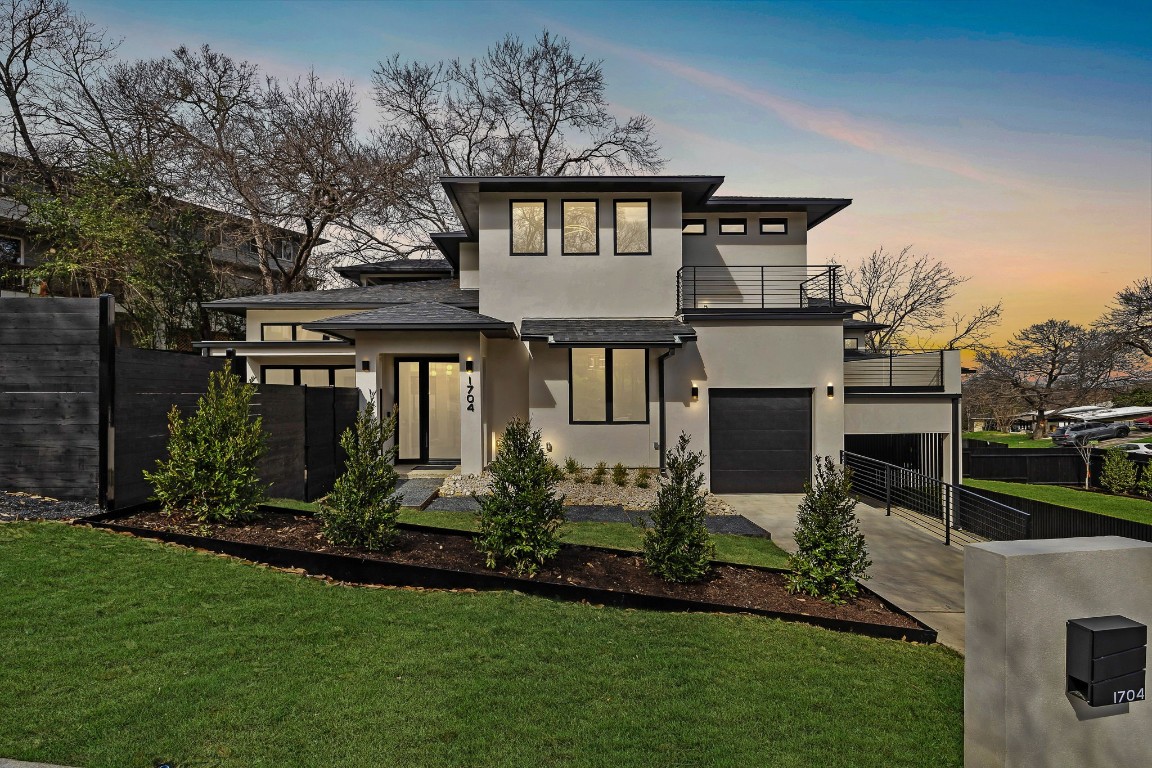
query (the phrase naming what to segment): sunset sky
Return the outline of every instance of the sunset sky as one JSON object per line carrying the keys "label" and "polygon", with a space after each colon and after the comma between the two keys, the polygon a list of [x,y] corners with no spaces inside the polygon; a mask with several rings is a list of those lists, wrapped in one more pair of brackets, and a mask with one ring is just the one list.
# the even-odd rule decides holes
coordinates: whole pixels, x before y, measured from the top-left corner
{"label": "sunset sky", "polygon": [[314,68],[321,77],[353,80],[364,90],[366,125],[375,119],[367,94],[375,62],[395,54],[419,60],[477,56],[508,32],[530,39],[544,28],[569,37],[576,51],[604,61],[609,100],[619,115],[650,115],[669,162],[665,172],[726,175],[721,194],[852,197],[855,204],[810,233],[810,260],[851,263],[880,246],[896,250],[910,243],[972,278],[958,295],[955,311],[1003,298],[1006,313],[998,341],[1025,325],[1053,317],[1090,323],[1122,286],[1152,274],[1152,3],[897,2],[769,3],[513,3],[241,2],[73,0],[72,6],[123,40],[122,56],[156,57],[177,46],[207,44],[258,64],[269,74],[292,77]]}

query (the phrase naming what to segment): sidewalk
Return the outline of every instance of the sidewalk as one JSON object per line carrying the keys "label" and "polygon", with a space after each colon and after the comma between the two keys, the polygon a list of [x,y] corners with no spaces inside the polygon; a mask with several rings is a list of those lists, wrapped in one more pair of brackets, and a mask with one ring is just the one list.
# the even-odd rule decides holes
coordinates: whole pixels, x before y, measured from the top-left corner
{"label": "sidewalk", "polygon": [[[963,550],[954,546],[945,546],[942,541],[895,516],[886,516],[883,509],[861,502],[856,509],[873,564],[869,571],[871,578],[865,582],[869,588],[938,631],[940,643],[964,653],[964,601]],[[773,541],[787,551],[795,551],[793,534],[797,510],[802,494],[753,494],[747,495],[728,495],[721,497],[738,513],[771,532]]]}

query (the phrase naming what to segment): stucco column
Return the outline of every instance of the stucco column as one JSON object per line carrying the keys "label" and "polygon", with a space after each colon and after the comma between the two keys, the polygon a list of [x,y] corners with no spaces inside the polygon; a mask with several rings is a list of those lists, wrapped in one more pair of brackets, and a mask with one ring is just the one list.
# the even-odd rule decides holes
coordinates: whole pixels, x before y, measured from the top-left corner
{"label": "stucco column", "polygon": [[[483,399],[483,384],[485,377],[484,337],[477,333],[475,339],[463,344],[460,351],[460,385],[461,473],[466,474],[475,474],[482,471],[484,464],[484,439],[485,439]],[[472,372],[467,371],[471,360]]]}

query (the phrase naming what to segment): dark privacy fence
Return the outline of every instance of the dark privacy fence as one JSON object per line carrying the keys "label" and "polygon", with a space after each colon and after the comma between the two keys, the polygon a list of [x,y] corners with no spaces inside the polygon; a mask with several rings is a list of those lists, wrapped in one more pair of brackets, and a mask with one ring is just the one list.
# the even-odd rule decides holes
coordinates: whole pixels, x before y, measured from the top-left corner
{"label": "dark privacy fence", "polygon": [[[966,440],[963,455],[963,476],[973,479],[1038,484],[1084,486],[1085,463],[1076,448],[1015,448],[978,441]],[[1090,485],[1098,487],[1106,449],[1093,448],[1090,457]],[[1148,457],[1129,455],[1129,459],[1142,467],[1147,465]]]}
{"label": "dark privacy fence", "polygon": [[1026,499],[983,489],[970,489],[974,493],[992,500],[1017,507],[1031,516],[1031,539],[1111,535],[1127,537],[1152,542],[1152,525],[1122,519],[1056,505],[1045,502]]}
{"label": "dark privacy fence", "polygon": [[[7,299],[0,301],[0,489],[28,491],[57,498],[95,500],[113,510],[144,503],[153,491],[142,475],[166,455],[167,415],[173,404],[188,414],[206,389],[210,373],[234,364],[243,376],[243,361],[114,346],[114,305],[109,296],[98,299]],[[358,390],[260,385],[251,410],[262,417],[269,448],[258,470],[271,495],[310,501],[328,492],[347,458],[339,446],[339,434],[354,421],[360,403]]]}

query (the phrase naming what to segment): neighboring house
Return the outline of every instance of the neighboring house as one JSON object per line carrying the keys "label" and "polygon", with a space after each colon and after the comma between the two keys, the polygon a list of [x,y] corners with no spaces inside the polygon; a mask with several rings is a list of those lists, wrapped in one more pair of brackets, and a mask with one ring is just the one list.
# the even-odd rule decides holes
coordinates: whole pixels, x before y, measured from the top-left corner
{"label": "neighboring house", "polygon": [[692,448],[705,452],[709,487],[716,492],[799,492],[811,476],[814,455],[837,456],[844,447],[958,480],[960,365],[956,351],[896,356],[863,353],[863,336],[875,327],[852,319],[857,307],[842,299],[838,267],[808,263],[808,231],[848,206],[851,200],[717,196],[719,176],[640,176],[636,177],[495,177],[442,179],[464,231],[431,235],[445,260],[387,262],[340,269],[358,287],[221,300],[210,307],[247,316],[247,339],[200,344],[207,354],[241,354],[258,381],[356,387],[398,419],[398,459],[405,463],[459,465],[464,473],[478,472],[493,458],[501,429],[514,417],[530,418],[554,460],[656,467],[682,431],[692,435]]}

